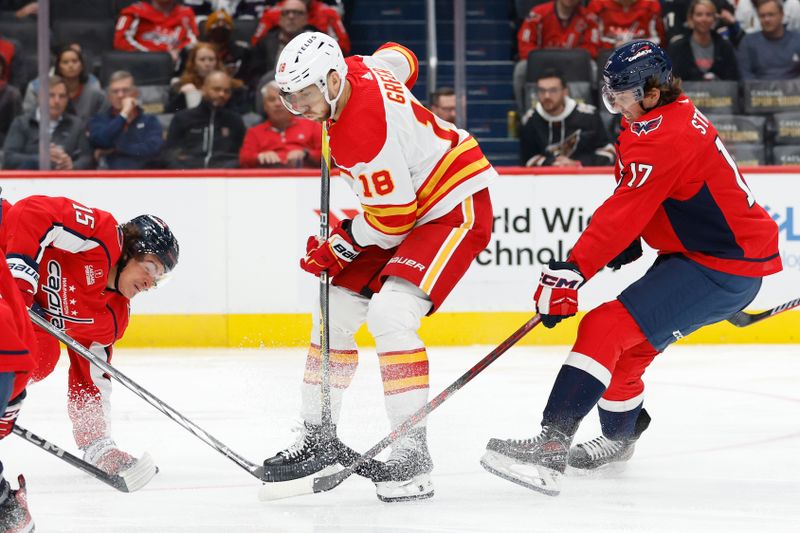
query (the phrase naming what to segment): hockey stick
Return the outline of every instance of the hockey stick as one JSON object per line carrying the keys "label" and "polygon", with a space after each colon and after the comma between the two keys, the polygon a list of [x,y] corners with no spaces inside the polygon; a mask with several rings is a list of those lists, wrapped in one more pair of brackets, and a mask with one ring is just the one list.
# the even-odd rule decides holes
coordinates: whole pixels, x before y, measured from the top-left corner
{"label": "hockey stick", "polygon": [[745,327],[761,321],[765,319],[794,308],[800,306],[800,298],[795,299],[760,313],[752,314],[741,311],[728,318],[727,321],[738,327]]}
{"label": "hockey stick", "polygon": [[147,402],[210,446],[227,457],[256,478],[265,481],[264,467],[254,464],[241,456],[193,422],[140,386],[121,372],[96,355],[62,331],[56,328],[48,321],[32,310],[29,310],[29,316],[35,324],[65,344],[79,355],[90,362]]}
{"label": "hockey stick", "polygon": [[383,439],[354,461],[354,463],[341,471],[333,474],[315,478],[313,482],[313,492],[317,493],[331,490],[340,484],[364,464],[372,459],[389,445],[404,435],[414,426],[485,369],[541,322],[541,317],[537,313],[516,331],[460,377],[415,413]]}
{"label": "hockey stick", "polygon": [[53,455],[104,483],[122,492],[130,492],[138,487],[131,489],[123,478],[118,475],[109,474],[89,463],[73,455],[52,443],[23,428],[19,424],[15,424],[12,431],[16,435],[45,451]]}
{"label": "hockey stick", "polygon": [[[321,402],[321,418],[323,434],[332,438],[335,432],[333,427],[330,388],[330,351],[329,344],[330,340],[329,327],[329,278],[327,270],[321,272],[319,278],[320,329],[321,384],[320,388]],[[323,123],[322,128],[321,186],[320,191],[320,223],[319,230],[321,242],[327,240],[330,232],[329,223],[330,201],[330,150],[327,126]]]}

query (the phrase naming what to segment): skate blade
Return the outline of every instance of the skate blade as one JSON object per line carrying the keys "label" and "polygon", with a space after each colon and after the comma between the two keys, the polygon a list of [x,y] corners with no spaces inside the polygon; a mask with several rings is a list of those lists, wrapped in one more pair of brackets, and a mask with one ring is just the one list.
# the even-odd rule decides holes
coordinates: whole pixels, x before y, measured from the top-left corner
{"label": "skate blade", "polygon": [[336,464],[327,467],[311,475],[287,481],[271,482],[263,484],[258,493],[258,500],[266,502],[314,493],[313,482],[315,478],[331,475],[337,473],[343,469],[340,465]]}
{"label": "skate blade", "polygon": [[158,469],[149,453],[145,452],[136,462],[132,467],[118,474],[123,481],[128,492],[133,492],[142,488],[158,473]]}
{"label": "skate blade", "polygon": [[609,463],[595,468],[584,468],[568,465],[567,466],[566,474],[573,477],[592,478],[614,477],[616,475],[624,473],[627,469],[628,465],[627,461],[621,461]]}
{"label": "skate blade", "polygon": [[481,466],[489,472],[508,481],[549,496],[558,496],[560,492],[560,481],[561,473],[549,468],[521,463],[492,451],[486,451],[480,462]]}
{"label": "skate blade", "polygon": [[397,481],[375,482],[376,486],[377,496],[380,501],[387,503],[403,502],[428,499],[434,496],[434,488],[429,473],[418,475],[407,481]]}

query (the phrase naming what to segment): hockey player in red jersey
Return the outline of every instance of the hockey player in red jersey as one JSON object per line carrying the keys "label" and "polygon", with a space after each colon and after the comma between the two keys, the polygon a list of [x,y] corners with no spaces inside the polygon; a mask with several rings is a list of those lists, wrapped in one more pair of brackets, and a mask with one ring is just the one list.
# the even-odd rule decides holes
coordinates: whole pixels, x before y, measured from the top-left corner
{"label": "hockey player in red jersey", "polygon": [[[307,23],[322,32],[335,38],[344,54],[349,53],[351,45],[349,36],[336,9],[318,0],[301,0],[306,4],[307,12]],[[255,32],[251,39],[251,43],[254,47],[260,40],[264,38],[271,29],[278,26],[281,16],[291,16],[282,14],[282,1],[272,8],[264,10]]]}
{"label": "hockey player in red jersey", "polygon": [[[629,460],[636,441],[651,420],[643,408],[643,373],[652,360],[671,343],[706,325],[726,319],[752,302],[761,285],[762,277],[781,271],[777,225],[757,202],[710,121],[681,92],[679,79],[672,78],[671,61],[657,44],[639,40],[616,49],[603,69],[602,97],[609,111],[624,115],[617,145],[616,190],[596,211],[565,262],[552,262],[543,268],[534,299],[543,324],[549,328],[578,311],[578,288],[606,265],[615,269],[641,257],[641,239],[660,253],[650,270],[617,297],[587,313],[579,324],[577,340],[556,378],[543,414],[541,434],[525,440],[491,439],[481,463],[487,470],[510,481],[550,495],[560,493],[559,479],[567,465],[580,469],[594,469],[613,462]],[[597,404],[603,435],[569,449],[578,425]]]}
{"label": "hockey player in red jersey", "polygon": [[185,46],[193,46],[197,41],[199,33],[194,13],[191,8],[182,5],[174,0],[151,0],[138,2],[122,9],[117,20],[113,45],[115,49],[127,51],[156,52],[169,52],[176,61],[180,52]]}
{"label": "hockey player in red jersey", "polygon": [[[179,250],[176,240],[164,222],[152,215],[142,215],[120,226],[110,213],[83,205],[67,198],[31,196],[12,205],[4,200],[0,228],[0,248],[4,253],[25,305],[39,311],[55,327],[63,331],[103,360],[110,361],[114,343],[122,337],[128,325],[130,299],[139,293],[153,288],[177,263]],[[84,459],[107,472],[122,475],[133,491],[146,484],[157,471],[148,454],[138,460],[117,447],[110,434],[109,419],[111,380],[74,351],[68,350],[70,361],[68,392],[68,410],[76,443],[84,453]],[[38,367],[31,376],[34,381],[42,380],[53,371],[60,356],[59,342],[45,331],[36,328],[37,347],[35,357]]]}
{"label": "hockey player in red jersey", "polygon": [[[317,275],[324,271],[334,278],[330,293],[330,368],[333,421],[337,421],[343,393],[353,378],[359,358],[354,334],[364,322],[375,339],[380,362],[386,411],[392,428],[398,426],[428,401],[428,356],[417,332],[421,318],[436,311],[490,239],[493,214],[487,186],[497,174],[470,134],[439,118],[422,106],[410,92],[418,73],[417,58],[407,47],[387,42],[372,55],[344,58],[335,40],[322,33],[305,33],[291,40],[279,58],[276,78],[285,104],[292,112],[328,125],[332,159],[361,202],[363,212],[338,224],[325,243],[311,236],[300,268]],[[337,461],[321,429],[319,323],[315,317],[302,390],[303,431],[297,443],[264,462],[266,471],[287,480],[315,473]],[[432,462],[427,448],[425,421],[394,443],[387,465],[392,479],[376,482],[378,498],[389,502],[432,497]]]}
{"label": "hockey player in red jersey", "polygon": [[[10,435],[25,397],[25,389],[35,365],[33,354],[36,344],[32,324],[27,315],[25,306],[10,272],[4,256],[0,253],[0,440]],[[18,478],[19,490],[12,490],[9,483],[3,476],[3,465],[0,461],[0,531],[7,533],[21,533],[33,531],[34,526],[27,504],[25,479],[21,474]]]}

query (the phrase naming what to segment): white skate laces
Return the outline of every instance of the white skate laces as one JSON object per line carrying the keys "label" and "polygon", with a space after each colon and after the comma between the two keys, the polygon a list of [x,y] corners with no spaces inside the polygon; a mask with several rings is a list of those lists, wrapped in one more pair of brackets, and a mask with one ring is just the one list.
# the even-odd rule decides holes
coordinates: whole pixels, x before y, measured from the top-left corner
{"label": "white skate laces", "polygon": [[623,441],[612,440],[603,436],[600,436],[577,446],[583,448],[591,460],[603,459],[612,457],[620,452],[627,444]]}
{"label": "white skate laces", "polygon": [[277,453],[288,460],[294,459],[302,455],[306,448],[312,445],[309,438],[311,434],[311,429],[305,423],[294,426],[291,431],[296,434],[297,432],[296,441],[286,449]]}

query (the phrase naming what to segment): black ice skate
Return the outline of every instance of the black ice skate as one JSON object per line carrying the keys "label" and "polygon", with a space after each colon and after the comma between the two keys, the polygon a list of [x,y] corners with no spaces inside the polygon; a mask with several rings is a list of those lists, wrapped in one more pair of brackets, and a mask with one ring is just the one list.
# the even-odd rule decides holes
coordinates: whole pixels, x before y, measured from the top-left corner
{"label": "black ice skate", "polygon": [[433,468],[432,460],[428,450],[426,436],[426,427],[413,429],[404,437],[395,442],[389,457],[386,462],[389,478],[385,480],[375,480],[377,496],[379,500],[389,503],[425,499],[434,496],[434,489],[430,474]]}
{"label": "black ice skate", "polygon": [[[326,468],[337,463],[339,452],[334,430],[327,436],[321,425],[304,422],[295,443],[286,449],[279,452],[274,456],[264,461],[265,481],[270,482],[281,482],[294,480],[316,474]],[[326,472],[319,475],[326,475]]]}
{"label": "black ice skate", "polygon": [[35,531],[35,527],[27,506],[26,487],[24,476],[19,475],[18,479],[19,485],[19,489],[15,491],[10,489],[8,483],[4,481],[5,488],[0,487],[0,490],[8,490],[8,494],[7,498],[0,507],[0,530],[4,533],[27,533]]}
{"label": "black ice skate", "polygon": [[481,465],[489,472],[509,481],[551,496],[557,496],[560,492],[560,479],[566,468],[568,452],[572,438],[552,427],[544,426],[540,434],[533,438],[523,440],[505,439],[491,439],[487,445],[487,450],[481,460]]}
{"label": "black ice skate", "polygon": [[586,442],[578,444],[570,450],[568,462],[569,467],[584,470],[594,470],[613,463],[626,462],[632,457],[635,449],[635,443],[643,431],[649,426],[650,418],[646,411],[642,409],[637,418],[634,436],[628,439],[614,440],[601,436]]}

